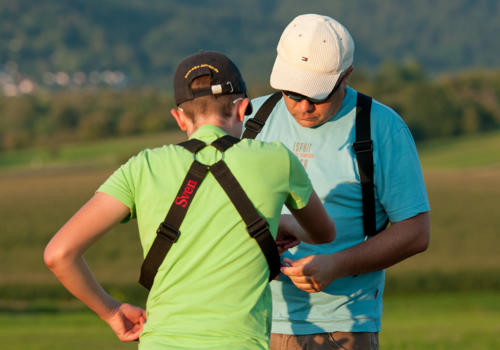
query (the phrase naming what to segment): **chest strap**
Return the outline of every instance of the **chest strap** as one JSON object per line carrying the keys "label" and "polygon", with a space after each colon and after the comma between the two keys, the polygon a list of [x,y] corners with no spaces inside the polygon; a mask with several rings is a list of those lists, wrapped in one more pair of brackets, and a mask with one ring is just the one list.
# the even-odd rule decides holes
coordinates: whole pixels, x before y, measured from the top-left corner
{"label": "chest strap", "polygon": [[[249,235],[256,240],[265,257],[270,269],[270,280],[274,279],[279,273],[280,263],[279,254],[274,240],[270,232],[268,223],[258,212],[230,170],[222,159],[210,166],[204,165],[195,159],[192,164],[164,220],[158,228],[156,237],[141,267],[140,284],[150,291],[156,274],[168,251],[181,235],[179,229],[186,215],[195,194],[209,170],[228,196],[245,223]],[[226,135],[214,141],[211,145],[223,153],[229,148],[240,140],[228,135]],[[178,144],[195,154],[207,145],[203,142],[195,138]]]}

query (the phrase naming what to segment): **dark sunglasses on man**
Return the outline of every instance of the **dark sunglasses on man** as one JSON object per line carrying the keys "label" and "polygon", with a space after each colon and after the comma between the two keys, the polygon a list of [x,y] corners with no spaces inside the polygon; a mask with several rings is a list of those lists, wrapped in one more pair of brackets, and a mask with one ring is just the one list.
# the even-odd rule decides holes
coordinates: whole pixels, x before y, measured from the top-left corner
{"label": "dark sunglasses on man", "polygon": [[309,103],[314,104],[321,104],[326,102],[333,96],[340,86],[344,78],[344,75],[341,75],[337,83],[329,94],[325,98],[321,99],[316,99],[297,93],[291,91],[283,90],[283,93],[288,97],[294,101],[299,102],[303,100],[307,100]]}

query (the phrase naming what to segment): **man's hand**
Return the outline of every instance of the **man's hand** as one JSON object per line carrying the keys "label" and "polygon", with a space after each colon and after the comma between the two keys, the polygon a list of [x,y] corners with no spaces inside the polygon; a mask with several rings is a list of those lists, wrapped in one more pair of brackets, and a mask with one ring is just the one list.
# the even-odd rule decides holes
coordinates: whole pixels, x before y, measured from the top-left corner
{"label": "man's hand", "polygon": [[289,277],[298,288],[307,292],[318,292],[324,289],[335,279],[333,271],[335,267],[333,261],[333,255],[311,255],[295,261],[287,258],[284,259],[284,263],[288,264],[289,266],[281,268],[281,272]]}
{"label": "man's hand", "polygon": [[138,340],[139,336],[143,329],[143,326],[146,321],[146,313],[144,309],[125,303],[123,303],[105,320],[115,333],[121,342],[128,342]]}

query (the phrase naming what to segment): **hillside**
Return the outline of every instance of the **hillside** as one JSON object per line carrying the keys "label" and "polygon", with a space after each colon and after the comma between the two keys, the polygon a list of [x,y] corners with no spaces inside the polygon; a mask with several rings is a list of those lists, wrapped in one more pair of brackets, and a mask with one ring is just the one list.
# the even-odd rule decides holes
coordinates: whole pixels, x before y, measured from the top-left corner
{"label": "hillside", "polygon": [[[106,82],[117,85],[130,84],[148,84],[169,88],[169,76],[180,58],[201,48],[220,50],[230,55],[250,78],[250,83],[266,84],[274,57],[277,41],[285,25],[297,14],[313,12],[327,14],[340,20],[349,28],[357,44],[356,66],[372,68],[386,61],[416,60],[430,72],[454,71],[474,67],[500,67],[500,51],[497,35],[500,31],[500,3],[496,0],[460,0],[452,1],[410,0],[406,1],[390,0],[360,0],[344,1],[318,0],[311,2],[292,0],[265,0],[238,2],[227,0],[207,0],[202,2],[191,0],[151,0],[146,2],[138,0],[47,0],[36,2],[29,0],[0,0],[0,67],[0,73],[16,73],[33,77],[37,84],[56,85],[61,82]],[[73,76],[77,72],[85,74]]]}

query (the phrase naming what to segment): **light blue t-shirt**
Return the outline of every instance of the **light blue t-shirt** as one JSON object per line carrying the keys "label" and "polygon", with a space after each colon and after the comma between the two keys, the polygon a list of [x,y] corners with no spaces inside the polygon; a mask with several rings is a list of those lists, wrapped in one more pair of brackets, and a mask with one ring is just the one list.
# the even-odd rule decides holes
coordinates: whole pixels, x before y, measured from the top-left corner
{"label": "light blue t-shirt", "polygon": [[[334,219],[337,231],[336,239],[331,243],[320,245],[301,244],[282,255],[294,260],[310,255],[332,253],[357,245],[365,239],[362,220],[362,195],[357,163],[352,146],[355,139],[355,113],[357,92],[349,87],[339,112],[327,122],[317,127],[307,128],[298,124],[288,111],[283,99],[278,102],[257,139],[268,141],[281,141],[300,159],[328,213]],[[375,272],[342,278],[335,281],[320,293],[307,293],[296,288],[287,276],[282,275],[280,279],[271,283],[273,299],[273,319],[272,332],[286,334],[307,334],[337,331],[380,332],[380,325],[385,274],[384,270]],[[383,104],[373,100],[371,112],[371,136],[373,141],[374,175],[377,227],[381,227],[388,218],[392,223],[404,220],[430,209],[425,186],[414,140],[408,128],[398,114]],[[255,112],[269,96],[263,96],[252,101]]]}

